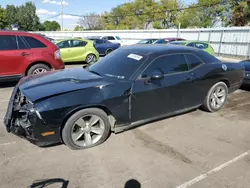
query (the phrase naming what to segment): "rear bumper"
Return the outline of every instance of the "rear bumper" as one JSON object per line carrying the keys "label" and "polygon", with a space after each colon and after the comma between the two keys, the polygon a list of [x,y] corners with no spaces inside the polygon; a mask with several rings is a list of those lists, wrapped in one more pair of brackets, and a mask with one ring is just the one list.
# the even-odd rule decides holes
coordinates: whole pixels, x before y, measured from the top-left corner
{"label": "rear bumper", "polygon": [[243,80],[242,81],[235,83],[232,85],[230,87],[228,91],[228,93],[232,93],[237,90],[242,86]]}
{"label": "rear bumper", "polygon": [[59,59],[55,60],[55,63],[53,64],[53,68],[56,70],[64,69],[65,67],[65,65],[63,61]]}

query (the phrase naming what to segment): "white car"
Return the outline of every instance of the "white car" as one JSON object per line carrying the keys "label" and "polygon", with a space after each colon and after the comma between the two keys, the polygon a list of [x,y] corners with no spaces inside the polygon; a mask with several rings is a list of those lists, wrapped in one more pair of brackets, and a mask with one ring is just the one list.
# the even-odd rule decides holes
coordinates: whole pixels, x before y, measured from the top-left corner
{"label": "white car", "polygon": [[119,36],[103,36],[102,39],[105,39],[109,41],[115,43],[119,43],[122,47],[124,45],[123,42]]}

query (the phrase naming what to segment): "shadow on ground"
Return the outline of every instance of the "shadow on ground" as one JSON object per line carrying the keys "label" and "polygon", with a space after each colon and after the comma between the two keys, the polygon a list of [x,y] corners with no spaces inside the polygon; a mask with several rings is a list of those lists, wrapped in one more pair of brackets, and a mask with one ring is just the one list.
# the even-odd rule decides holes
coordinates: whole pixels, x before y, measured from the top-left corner
{"label": "shadow on ground", "polygon": [[69,181],[59,178],[54,178],[56,179],[52,179],[38,180],[34,181],[31,186],[28,187],[31,188],[43,188],[49,186],[53,184],[59,184],[62,186],[59,188],[67,188],[69,184]]}
{"label": "shadow on ground", "polygon": [[13,82],[0,82],[0,88],[6,88],[13,87],[19,82],[15,81],[11,81]]}
{"label": "shadow on ground", "polygon": [[140,182],[136,181],[138,180],[132,179],[130,180],[128,180],[125,184],[124,188],[141,188],[141,186]]}

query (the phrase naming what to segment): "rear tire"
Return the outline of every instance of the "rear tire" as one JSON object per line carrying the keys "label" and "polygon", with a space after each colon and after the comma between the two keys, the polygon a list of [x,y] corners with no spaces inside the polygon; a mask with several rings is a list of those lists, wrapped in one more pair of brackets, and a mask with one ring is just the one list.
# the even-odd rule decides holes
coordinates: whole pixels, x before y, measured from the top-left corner
{"label": "rear tire", "polygon": [[113,51],[112,49],[108,49],[105,53],[105,55],[107,55]]}
{"label": "rear tire", "polygon": [[97,58],[94,54],[90,54],[88,55],[87,55],[86,59],[86,63],[89,65],[94,64],[96,62]]}
{"label": "rear tire", "polygon": [[28,71],[27,73],[28,77],[30,75],[39,74],[47,72],[51,70],[50,67],[46,66],[48,65],[42,64],[36,64],[32,66],[31,66]]}
{"label": "rear tire", "polygon": [[104,142],[108,137],[110,133],[111,126],[106,113],[100,109],[96,108],[87,108],[89,109],[84,109],[77,112],[70,117],[67,121],[62,131],[62,139],[65,144],[70,148],[75,150],[84,149],[90,148],[98,145]]}
{"label": "rear tire", "polygon": [[216,112],[222,109],[224,106],[227,100],[228,94],[228,89],[227,85],[223,82],[219,82],[215,84],[214,84],[210,89],[207,94],[206,98],[204,100],[202,107],[205,110],[209,112]]}

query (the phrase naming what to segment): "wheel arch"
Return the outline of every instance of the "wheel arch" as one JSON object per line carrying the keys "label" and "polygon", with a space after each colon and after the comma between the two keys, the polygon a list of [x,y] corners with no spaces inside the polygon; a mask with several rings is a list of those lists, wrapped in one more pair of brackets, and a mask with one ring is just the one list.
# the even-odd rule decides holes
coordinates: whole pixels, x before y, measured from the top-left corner
{"label": "wheel arch", "polygon": [[107,48],[105,51],[105,53],[106,55],[109,50],[113,51],[115,49],[111,48]]}
{"label": "wheel arch", "polygon": [[227,79],[223,79],[218,81],[224,82],[227,86],[229,89],[230,87],[230,83]]}
{"label": "wheel arch", "polygon": [[[116,120],[111,111],[106,106],[102,105],[98,105],[100,104],[96,105],[82,106],[80,106],[78,107],[73,109],[67,113],[67,114],[64,119],[63,118],[62,124],[60,128],[60,133],[62,136],[62,131],[68,119],[75,113],[79,111],[84,109],[95,108],[99,109],[103,111],[107,114],[111,127],[111,132],[114,128]],[[62,137],[61,140],[62,142]]]}
{"label": "wheel arch", "polygon": [[43,64],[47,66],[51,69],[53,68],[50,63],[43,61],[36,61],[30,64],[29,65],[26,69],[25,72],[25,76],[27,76],[27,74],[30,68],[35,65],[38,64]]}

